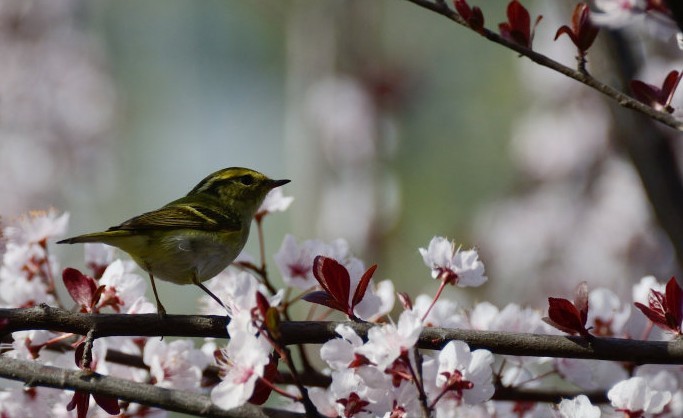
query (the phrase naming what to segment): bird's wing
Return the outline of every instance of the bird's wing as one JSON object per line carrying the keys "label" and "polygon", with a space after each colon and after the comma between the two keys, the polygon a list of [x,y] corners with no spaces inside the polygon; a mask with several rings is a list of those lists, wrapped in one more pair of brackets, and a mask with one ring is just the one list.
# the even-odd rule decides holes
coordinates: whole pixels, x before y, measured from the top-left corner
{"label": "bird's wing", "polygon": [[173,203],[159,209],[145,213],[130,219],[117,226],[112,227],[107,231],[125,230],[129,231],[154,230],[163,229],[167,230],[176,229],[192,229],[210,231],[239,231],[242,225],[238,216],[233,212],[220,211],[209,206],[190,203]]}

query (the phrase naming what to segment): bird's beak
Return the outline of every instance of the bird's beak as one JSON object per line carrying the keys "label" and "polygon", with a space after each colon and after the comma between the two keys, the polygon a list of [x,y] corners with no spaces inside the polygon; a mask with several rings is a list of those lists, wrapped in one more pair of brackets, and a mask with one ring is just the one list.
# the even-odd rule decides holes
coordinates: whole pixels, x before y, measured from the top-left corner
{"label": "bird's beak", "polygon": [[273,189],[281,186],[290,182],[292,180],[286,179],[282,179],[284,180],[270,180],[269,185],[271,189]]}

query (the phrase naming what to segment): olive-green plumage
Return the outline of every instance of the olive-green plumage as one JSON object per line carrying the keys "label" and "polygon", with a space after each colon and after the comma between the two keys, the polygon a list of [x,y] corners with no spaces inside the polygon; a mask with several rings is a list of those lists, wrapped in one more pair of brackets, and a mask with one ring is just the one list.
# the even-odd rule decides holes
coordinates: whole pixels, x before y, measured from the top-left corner
{"label": "olive-green plumage", "polygon": [[132,218],[105,231],[81,235],[63,240],[57,243],[103,243],[117,247],[128,253],[150,276],[160,315],[164,315],[165,311],[157,295],[154,278],[181,284],[196,284],[222,304],[220,300],[201,284],[215,276],[229,265],[239,255],[247,240],[252,219],[269,191],[290,181],[288,180],[273,180],[258,172],[245,168],[234,167],[220,170],[206,177],[185,196],[158,209]]}

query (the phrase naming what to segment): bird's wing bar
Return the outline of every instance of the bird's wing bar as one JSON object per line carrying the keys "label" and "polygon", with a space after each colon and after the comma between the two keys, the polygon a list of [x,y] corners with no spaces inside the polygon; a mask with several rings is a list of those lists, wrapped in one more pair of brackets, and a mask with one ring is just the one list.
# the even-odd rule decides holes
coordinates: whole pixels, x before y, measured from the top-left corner
{"label": "bird's wing bar", "polygon": [[241,229],[241,223],[239,219],[235,214],[222,212],[203,205],[183,204],[176,204],[163,207],[159,209],[145,213],[130,219],[117,226],[112,227],[107,231],[124,230],[134,231],[138,230],[163,229],[169,230],[174,229],[193,229],[211,231],[237,231]]}

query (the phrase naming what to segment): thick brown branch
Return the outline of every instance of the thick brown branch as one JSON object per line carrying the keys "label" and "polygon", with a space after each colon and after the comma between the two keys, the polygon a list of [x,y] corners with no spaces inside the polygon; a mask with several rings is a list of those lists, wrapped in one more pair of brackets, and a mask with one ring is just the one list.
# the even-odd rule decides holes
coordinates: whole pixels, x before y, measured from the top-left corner
{"label": "thick brown branch", "polygon": [[[651,118],[679,131],[683,131],[683,122],[677,119],[668,113],[658,111],[647,105],[636,100],[614,88],[601,82],[589,75],[573,69],[532,50],[504,38],[498,34],[487,29],[483,29],[481,35],[493,42],[512,50],[542,66],[549,68],[594,89],[613,100],[621,106],[644,114]],[[465,27],[469,27],[465,21],[454,11],[447,7],[445,3],[428,0],[406,0],[419,6],[437,13]]]}
{"label": "thick brown branch", "polygon": [[[637,364],[683,364],[683,341],[646,341],[612,338],[594,338],[589,342],[580,337],[437,328],[427,328],[422,333],[418,342],[419,348],[440,349],[450,340],[462,340],[475,349],[483,348],[498,354],[525,356],[595,359],[631,362]],[[0,322],[7,322],[0,332],[7,333],[21,330],[36,329],[76,333],[83,335],[94,328],[96,337],[117,336],[170,336],[227,338],[225,317],[206,316],[168,315],[163,321],[155,314],[138,315],[108,314],[92,315],[72,312],[43,305],[39,307],[11,309],[0,309]],[[321,344],[337,336],[334,329],[341,322],[322,322],[300,321],[296,322],[285,322],[281,323],[282,343],[286,345],[299,344]],[[364,339],[372,324],[347,322]]]}
{"label": "thick brown branch", "polygon": [[101,375],[96,373],[64,369],[50,366],[45,366],[38,362],[17,360],[3,357],[0,363],[0,376],[10,379],[26,382],[28,386],[44,386],[92,393],[150,406],[199,416],[214,417],[267,418],[265,417],[288,418],[301,417],[305,415],[291,412],[269,409],[263,409],[249,405],[227,411],[223,410],[212,404],[208,396],[190,392],[166,389],[147,384],[139,383],[123,379]]}

